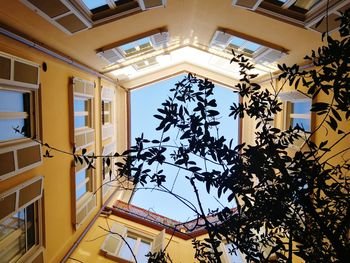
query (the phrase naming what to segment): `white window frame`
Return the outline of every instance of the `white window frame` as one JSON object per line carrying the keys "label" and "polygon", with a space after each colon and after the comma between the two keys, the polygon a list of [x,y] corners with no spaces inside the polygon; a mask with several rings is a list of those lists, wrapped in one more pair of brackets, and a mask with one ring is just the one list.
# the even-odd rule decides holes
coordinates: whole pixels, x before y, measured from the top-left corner
{"label": "white window frame", "polygon": [[[93,82],[74,77],[72,81],[73,91],[73,100],[72,104],[73,110],[73,126],[75,121],[75,117],[84,116],[88,116],[88,126],[77,128],[74,125],[74,140],[73,140],[77,150],[88,147],[89,146],[94,145],[95,139],[89,140],[89,136],[95,138],[94,119],[94,93],[95,83]],[[74,100],[81,100],[88,101],[88,110],[83,112],[75,111],[74,106]],[[83,138],[83,142],[81,145],[77,145],[77,137]]]}
{"label": "white window frame", "polygon": [[283,128],[284,130],[288,129],[291,125],[291,119],[293,118],[297,118],[308,119],[310,122],[310,131],[301,132],[300,131],[301,141],[295,141],[293,145],[289,145],[290,148],[297,149],[297,150],[303,147],[305,143],[305,141],[308,137],[312,131],[312,117],[311,110],[309,113],[305,114],[296,114],[291,112],[292,105],[291,104],[293,103],[309,101],[311,105],[312,103],[312,99],[306,95],[296,90],[291,91],[281,92],[278,97],[283,101]]}
{"label": "white window frame", "polygon": [[[39,83],[40,79],[40,70],[39,65],[30,61],[2,52],[0,52],[0,57],[2,57],[9,61],[9,79],[0,78],[0,89],[5,90],[29,94],[29,113],[25,112],[0,112],[0,119],[12,119],[17,118],[21,119],[30,118],[30,138],[17,138],[0,141],[0,153],[13,152],[14,163],[16,164],[15,170],[5,174],[0,175],[0,181],[14,176],[20,173],[31,169],[38,166],[42,163],[41,145],[38,143],[31,140],[32,139],[40,139],[39,97],[38,92],[40,85]],[[16,150],[32,146],[37,145],[40,149],[40,160],[24,167],[20,168],[18,166],[17,154]],[[37,71],[35,77],[36,79],[36,83],[20,82],[16,76],[16,63],[18,63],[26,65]]]}
{"label": "white window frame", "polygon": [[[114,260],[122,260],[128,262],[134,262],[134,260],[127,260],[119,256],[122,246],[123,248],[124,240],[120,236],[124,238],[129,234],[131,236],[138,239],[136,245],[140,243],[142,239],[146,241],[151,241],[150,252],[153,253],[157,252],[161,250],[163,251],[165,247],[165,229],[161,230],[155,237],[153,234],[141,232],[141,231],[132,227],[126,226],[119,223],[115,222],[112,226],[109,234],[108,234],[101,247],[101,251],[104,252],[105,256]],[[133,247],[137,249],[137,246]]]}
{"label": "white window frame", "polygon": [[116,102],[115,95],[115,88],[106,86],[102,86],[101,93],[101,117],[103,120],[104,116],[104,109],[103,104],[106,103],[110,104],[110,108],[109,113],[110,122],[106,123],[105,124],[102,120],[102,140],[106,140],[110,138],[110,139],[114,140],[115,136],[115,131],[116,131],[115,127],[116,122],[115,113],[115,100]]}
{"label": "white window frame", "polygon": [[[43,176],[38,176],[31,179],[19,185],[18,186],[0,194],[0,199],[2,199],[9,195],[16,194],[15,208],[13,212],[1,219],[3,221],[34,203],[35,205],[35,215],[34,215],[37,220],[37,237],[36,244],[34,245],[21,256],[15,259],[10,263],[14,262],[18,263],[31,262],[32,259],[37,258],[38,254],[43,253],[44,248],[43,247],[43,223],[42,219],[43,211],[42,202],[42,198],[44,186],[44,180]],[[38,181],[41,181],[41,187],[39,195],[34,198],[26,203],[20,206],[19,204],[20,190]],[[0,250],[2,250],[2,245],[10,243],[9,239],[16,239],[15,235],[19,234],[14,231],[9,236],[4,239],[0,241]]]}
{"label": "white window frame", "polygon": [[[76,212],[75,217],[73,224],[77,228],[85,221],[96,207],[96,193],[95,195],[96,187],[96,178],[95,173],[93,169],[87,169],[88,165],[84,162],[81,166],[79,162],[72,167],[72,175],[73,173],[72,180],[73,188],[74,190],[72,194],[73,206]],[[76,185],[76,176],[78,172],[83,170],[89,173],[87,178],[82,182],[78,185]],[[77,192],[85,183],[89,183],[88,188],[84,194],[77,200]],[[93,155],[93,151],[85,154],[88,155]]]}

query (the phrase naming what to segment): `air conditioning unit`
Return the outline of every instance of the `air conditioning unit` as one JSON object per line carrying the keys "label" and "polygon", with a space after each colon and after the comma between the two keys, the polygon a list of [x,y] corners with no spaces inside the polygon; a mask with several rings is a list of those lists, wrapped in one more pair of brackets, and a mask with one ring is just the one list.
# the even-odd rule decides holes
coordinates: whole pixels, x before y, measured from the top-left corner
{"label": "air conditioning unit", "polygon": [[49,0],[51,1],[43,0],[21,0],[21,2],[38,14],[60,29],[61,30],[70,35],[74,34],[92,27],[92,22],[88,19],[73,6],[69,1],[65,0]]}
{"label": "air conditioning unit", "polygon": [[160,48],[166,46],[169,40],[169,33],[167,32],[162,32],[155,34],[151,36],[150,35],[150,40],[154,48]]}
{"label": "air conditioning unit", "polygon": [[270,48],[263,48],[258,54],[253,57],[256,62],[261,63],[272,63],[281,58],[286,54],[282,52],[281,51]]}
{"label": "air conditioning unit", "polygon": [[123,54],[120,52],[119,52],[117,48],[113,48],[108,50],[106,50],[98,53],[96,54],[102,58],[102,59],[111,64],[113,64],[124,58]]}
{"label": "air conditioning unit", "polygon": [[146,10],[155,8],[160,7],[165,7],[166,3],[166,0],[137,0],[137,1],[139,5],[142,10]]}
{"label": "air conditioning unit", "polygon": [[222,31],[217,30],[214,35],[211,41],[210,46],[211,47],[215,47],[223,50],[224,49],[227,47],[231,40],[233,36],[230,34],[226,33]]}
{"label": "air conditioning unit", "polygon": [[233,6],[235,6],[250,10],[252,10],[252,11],[256,10],[258,6],[259,6],[262,1],[263,0],[233,0],[232,3]]}

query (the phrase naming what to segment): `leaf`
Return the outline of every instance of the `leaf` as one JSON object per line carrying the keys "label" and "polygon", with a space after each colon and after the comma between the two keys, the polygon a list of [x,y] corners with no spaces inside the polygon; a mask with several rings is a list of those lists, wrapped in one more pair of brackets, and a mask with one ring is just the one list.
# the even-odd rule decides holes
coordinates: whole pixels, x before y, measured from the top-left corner
{"label": "leaf", "polygon": [[338,125],[337,121],[331,116],[329,116],[329,121],[327,121],[327,122],[331,128],[335,131],[337,129]]}

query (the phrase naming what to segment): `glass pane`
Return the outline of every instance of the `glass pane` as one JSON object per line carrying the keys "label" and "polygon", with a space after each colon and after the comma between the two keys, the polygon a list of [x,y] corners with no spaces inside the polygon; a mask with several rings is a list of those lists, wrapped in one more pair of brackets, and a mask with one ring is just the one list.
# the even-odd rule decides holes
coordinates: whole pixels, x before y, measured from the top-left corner
{"label": "glass pane", "polygon": [[75,128],[79,128],[88,127],[88,116],[75,116],[74,119],[74,126]]}
{"label": "glass pane", "polygon": [[238,47],[242,46],[246,41],[246,40],[236,37],[233,37],[233,38],[230,43],[235,46]]}
{"label": "glass pane", "polygon": [[0,90],[0,112],[24,112],[24,93],[15,91],[4,90]]}
{"label": "glass pane", "polygon": [[[76,173],[75,178],[76,188],[77,186],[76,193],[76,200],[77,200],[81,197],[87,192],[88,188],[87,186],[88,182],[81,185],[85,180],[88,176],[88,173],[86,169],[83,169]],[[79,185],[79,189],[78,187]]]}
{"label": "glass pane", "polygon": [[[126,259],[130,260],[133,259],[132,253],[131,252],[128,246],[124,242],[120,251],[119,254],[120,257]],[[125,237],[126,241],[129,245],[131,249],[134,249],[135,245],[136,245],[137,239],[129,236]]]}
{"label": "glass pane", "polygon": [[309,114],[310,112],[311,105],[311,101],[300,101],[302,102],[297,102],[291,103],[292,109],[291,108],[291,113],[302,114]]}
{"label": "glass pane", "polygon": [[243,263],[243,261],[238,251],[237,250],[235,255],[235,253],[230,254],[229,252],[231,248],[233,247],[229,244],[224,245],[226,246],[228,256],[230,260],[230,262],[235,263]]}
{"label": "glass pane", "polygon": [[75,112],[79,112],[88,111],[88,100],[74,99],[74,110]]}
{"label": "glass pane", "polygon": [[147,38],[143,38],[126,44],[119,47],[122,49],[126,52],[131,49],[133,49],[142,45],[148,44],[150,41],[149,37],[145,37]]}
{"label": "glass pane", "polygon": [[7,244],[6,249],[0,249],[0,262],[11,262],[12,259],[18,258],[25,253],[25,214],[24,210],[22,210],[11,217],[7,219],[0,222],[0,240],[5,240],[7,239],[9,243]]}
{"label": "glass pane", "polygon": [[28,132],[24,132],[26,133],[23,135],[20,133],[16,133],[14,129],[15,128],[19,127],[19,131],[20,130],[25,126],[25,120],[23,119],[0,119],[0,141],[1,141],[24,138],[24,137],[29,136]]}
{"label": "glass pane", "polygon": [[261,45],[251,42],[248,41],[244,46],[244,51],[251,53],[253,53],[258,50],[261,46]]}
{"label": "glass pane", "polygon": [[35,209],[35,205],[34,203],[32,204],[26,208],[27,226],[26,233],[27,231],[27,250],[28,250],[33,246],[36,244],[36,228]]}
{"label": "glass pane", "polygon": [[297,123],[300,127],[304,128],[305,131],[310,132],[310,119],[295,118],[291,118],[292,126],[292,127],[296,127]]}
{"label": "glass pane", "polygon": [[106,0],[82,0],[87,7],[91,10],[102,6],[105,5],[106,5]]}
{"label": "glass pane", "polygon": [[293,6],[294,6],[307,10],[313,9],[311,8],[315,6],[315,5],[321,1],[322,0],[297,0]]}
{"label": "glass pane", "polygon": [[145,241],[141,240],[138,250],[138,253],[136,257],[138,262],[139,263],[146,263],[148,262],[148,258],[144,255],[147,255],[149,253],[150,249],[150,243],[149,243]]}

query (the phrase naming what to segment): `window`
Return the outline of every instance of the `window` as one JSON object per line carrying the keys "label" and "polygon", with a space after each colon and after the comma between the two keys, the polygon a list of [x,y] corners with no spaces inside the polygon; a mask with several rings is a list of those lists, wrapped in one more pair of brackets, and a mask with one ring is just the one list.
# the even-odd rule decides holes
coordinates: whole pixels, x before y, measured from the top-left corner
{"label": "window", "polygon": [[169,34],[167,28],[157,28],[129,38],[126,40],[122,40],[108,45],[100,48],[97,53],[98,56],[110,64],[114,64],[122,60],[131,60],[137,58],[142,55],[152,53],[160,48],[164,48],[168,46],[169,40]]}
{"label": "window", "polygon": [[[42,161],[41,146],[37,143],[25,138],[30,138],[39,139],[39,124],[38,99],[39,79],[39,66],[33,63],[11,55],[0,52],[0,164],[0,181],[40,165]],[[15,132],[16,128],[20,132]]]}
{"label": "window", "polygon": [[223,263],[244,263],[246,262],[242,254],[239,250],[236,250],[234,253],[233,250],[232,245],[225,242],[226,243],[221,243],[218,249],[221,252],[223,252],[220,258],[222,262]]}
{"label": "window", "polygon": [[[110,190],[115,189],[116,185],[114,170],[114,162],[112,158],[106,159],[108,158],[103,158],[102,161],[102,195],[105,199]],[[105,146],[104,145],[103,154],[105,156],[113,156],[113,155],[115,151],[115,143],[111,143]],[[107,162],[110,162],[108,166]]]}
{"label": "window", "polygon": [[258,39],[254,38],[233,30],[229,29],[219,28],[215,33],[211,41],[210,46],[211,47],[224,52],[231,54],[232,50],[239,53],[243,54],[248,57],[253,59],[256,63],[265,64],[270,64],[281,58],[286,54],[287,54],[287,50],[277,45]]}
{"label": "window", "polygon": [[32,262],[29,258],[39,251],[42,246],[41,213],[42,177],[38,177],[25,183],[19,187],[11,190],[4,194],[0,194],[0,207],[2,207],[2,211],[0,213],[0,256],[1,262],[17,262],[19,259],[22,262]]}
{"label": "window", "polygon": [[[75,189],[72,200],[74,200],[73,205],[75,208],[76,214],[74,223],[76,227],[80,226],[85,219],[89,216],[96,206],[96,197],[94,192],[95,190],[95,177],[93,169],[86,169],[88,168],[86,164],[81,165],[79,162],[76,166],[72,167],[72,171],[74,180],[74,189]],[[91,152],[86,154],[91,156]]]}
{"label": "window", "polygon": [[101,92],[101,105],[102,133],[102,140],[112,139],[113,141],[115,130],[115,125],[114,127],[115,121],[114,107],[115,97],[115,89],[116,88],[103,86]]}
{"label": "window", "polygon": [[161,231],[157,236],[153,237],[147,237],[141,234],[136,230],[132,230],[125,227],[125,226],[118,223],[114,223],[111,228],[111,232],[108,234],[101,247],[101,250],[106,253],[106,256],[116,260],[120,259],[127,260],[127,262],[135,262],[131,252],[129,248],[121,237],[123,237],[127,243],[128,243],[137,259],[137,262],[146,263],[148,259],[144,256],[150,252],[154,253],[164,249],[165,245],[165,230]]}
{"label": "window", "polygon": [[312,100],[309,97],[298,91],[290,91],[286,92],[281,92],[278,97],[284,102],[283,113],[284,114],[283,119],[283,129],[287,129],[290,127],[294,127],[298,126],[304,129],[305,132],[300,132],[301,138],[293,143],[295,144],[290,146],[293,148],[300,148],[303,144],[306,138],[311,131],[312,127],[311,126],[311,112],[310,112]]}
{"label": "window", "polygon": [[95,84],[92,82],[84,80],[77,78],[73,78],[73,98],[74,137],[73,141],[77,149],[84,148],[94,144],[95,138],[93,116],[94,91]]}
{"label": "window", "polygon": [[[147,263],[149,259],[145,256],[149,253],[151,246],[151,240],[142,238],[142,237],[136,235],[131,233],[128,233],[125,239],[126,241],[132,249],[132,251],[136,258],[138,263]],[[134,258],[129,248],[126,244],[125,242],[124,242],[121,247],[120,251],[119,252],[119,257],[133,262]]]}
{"label": "window", "polygon": [[[0,87],[0,142],[13,140],[22,138],[27,137],[33,137],[34,133],[33,129],[34,127],[33,123],[34,121],[32,117],[33,109],[31,109],[33,95],[31,91],[24,90],[18,89],[13,89]],[[23,132],[23,134],[14,132],[16,128]]]}
{"label": "window", "polygon": [[76,190],[76,201],[77,201],[83,197],[86,193],[91,192],[92,192],[91,181],[92,175],[92,171],[91,169],[87,170],[88,169],[83,169],[79,171],[78,171],[75,176]]}

